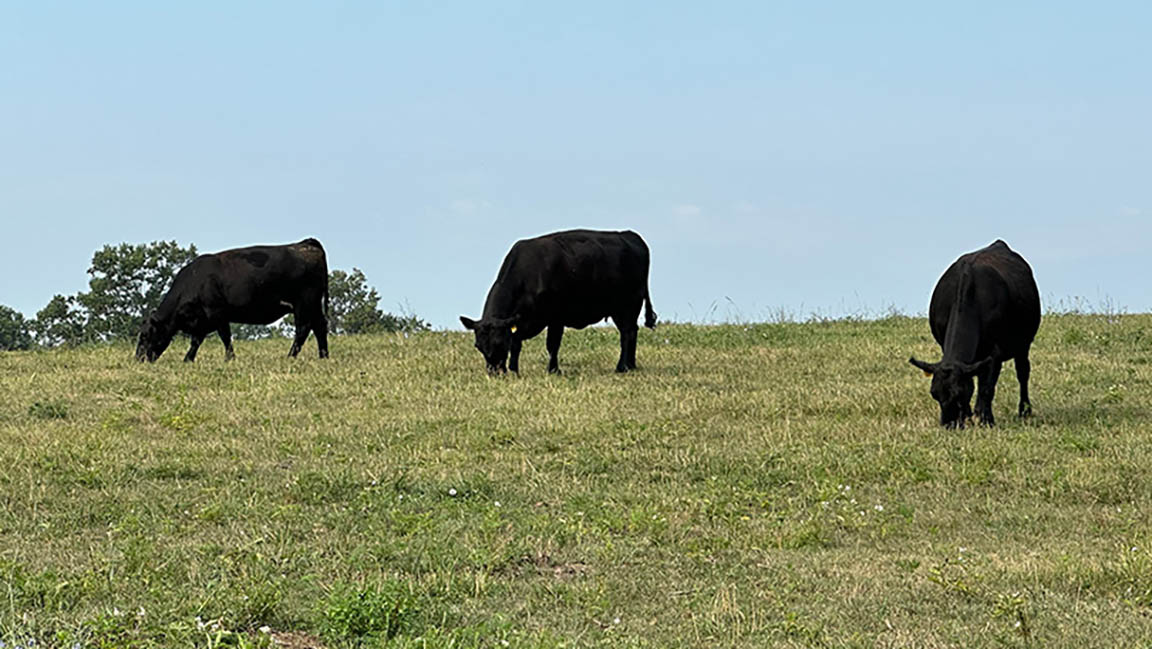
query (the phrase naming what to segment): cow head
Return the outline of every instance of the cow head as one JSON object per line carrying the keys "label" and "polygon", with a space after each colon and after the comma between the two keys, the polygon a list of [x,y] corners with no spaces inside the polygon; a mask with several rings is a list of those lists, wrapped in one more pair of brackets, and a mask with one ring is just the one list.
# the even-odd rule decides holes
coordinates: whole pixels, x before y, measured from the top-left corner
{"label": "cow head", "polygon": [[143,323],[140,332],[135,356],[138,361],[144,361],[153,362],[157,360],[170,344],[175,334],[152,313]]}
{"label": "cow head", "polygon": [[475,346],[484,356],[489,374],[502,373],[507,372],[507,361],[518,321],[518,317],[499,319],[483,319],[476,321],[461,315],[460,319],[465,328],[473,331],[475,335]]}
{"label": "cow head", "polygon": [[930,392],[933,398],[938,401],[941,409],[940,424],[948,428],[964,428],[965,422],[973,416],[970,405],[974,387],[974,377],[986,368],[993,359],[989,358],[976,363],[949,362],[929,363],[910,357],[910,363],[932,377]]}

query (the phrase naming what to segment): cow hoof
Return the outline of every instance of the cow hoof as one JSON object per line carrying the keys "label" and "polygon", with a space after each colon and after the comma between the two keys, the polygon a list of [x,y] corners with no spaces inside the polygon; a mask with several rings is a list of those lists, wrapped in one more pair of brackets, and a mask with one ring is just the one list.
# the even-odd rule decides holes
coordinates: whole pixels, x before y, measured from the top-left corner
{"label": "cow hoof", "polygon": [[1021,418],[1026,418],[1032,416],[1032,408],[1030,404],[1021,405],[1019,409],[1018,416]]}
{"label": "cow hoof", "polygon": [[548,372],[549,374],[558,376],[562,374],[561,370],[558,368],[549,368]]}

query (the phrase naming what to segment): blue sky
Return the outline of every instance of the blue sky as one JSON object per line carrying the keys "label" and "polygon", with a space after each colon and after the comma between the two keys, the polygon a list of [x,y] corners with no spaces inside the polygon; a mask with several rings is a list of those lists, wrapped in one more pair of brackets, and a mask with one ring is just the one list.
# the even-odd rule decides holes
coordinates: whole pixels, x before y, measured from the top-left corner
{"label": "blue sky", "polygon": [[317,237],[326,245],[331,268],[362,268],[392,311],[402,302],[437,326],[458,328],[457,314],[477,316],[502,257],[516,239],[570,227],[631,228],[643,234],[652,249],[651,295],[662,318],[763,320],[779,313],[924,312],[934,282],[956,256],[1002,237],[1031,261],[1045,301],[1078,297],[1136,311],[1152,311],[1152,121],[1150,4],[1133,2],[797,3],[441,2],[86,3],[22,2],[0,6],[0,218],[3,224],[0,301],[32,315],[55,294],[83,290],[92,252],[104,244],[172,239],[208,250]]}

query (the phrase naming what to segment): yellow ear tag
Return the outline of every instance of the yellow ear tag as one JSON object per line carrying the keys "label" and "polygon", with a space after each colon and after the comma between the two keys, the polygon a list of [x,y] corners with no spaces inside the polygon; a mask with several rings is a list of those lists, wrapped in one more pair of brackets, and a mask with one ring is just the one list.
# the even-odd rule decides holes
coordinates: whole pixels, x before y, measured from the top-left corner
{"label": "yellow ear tag", "polygon": [[931,377],[932,375],[932,373],[928,371],[924,370],[923,369],[923,373],[925,377]]}
{"label": "yellow ear tag", "polygon": [[516,325],[513,325],[510,330],[512,333],[516,333],[518,328]]}

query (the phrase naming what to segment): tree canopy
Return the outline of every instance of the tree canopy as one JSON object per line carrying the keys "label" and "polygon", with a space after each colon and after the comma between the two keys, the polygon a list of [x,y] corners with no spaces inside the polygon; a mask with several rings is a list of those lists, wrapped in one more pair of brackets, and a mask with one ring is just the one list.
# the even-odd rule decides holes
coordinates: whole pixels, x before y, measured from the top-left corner
{"label": "tree canopy", "polygon": [[0,350],[4,351],[28,349],[33,342],[29,324],[21,313],[5,305],[0,305]]}

